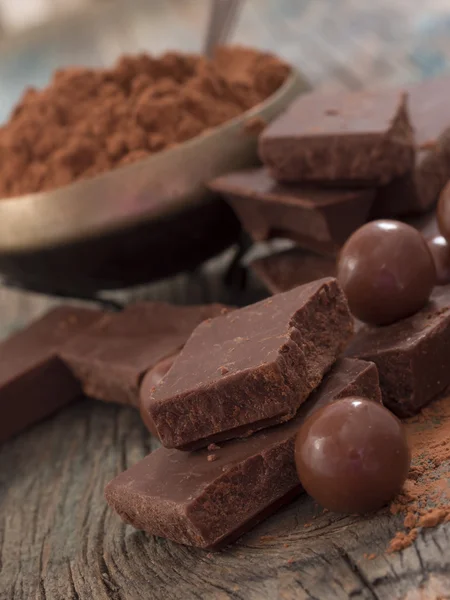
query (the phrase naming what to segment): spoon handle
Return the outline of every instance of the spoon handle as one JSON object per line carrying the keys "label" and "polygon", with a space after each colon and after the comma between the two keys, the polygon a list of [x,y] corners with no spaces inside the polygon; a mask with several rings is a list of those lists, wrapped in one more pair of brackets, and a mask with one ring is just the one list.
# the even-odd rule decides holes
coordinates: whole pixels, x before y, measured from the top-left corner
{"label": "spoon handle", "polygon": [[204,54],[210,59],[214,52],[214,48],[219,45],[224,44],[230,35],[235,24],[242,5],[242,0],[211,0],[211,6],[206,37],[204,47]]}

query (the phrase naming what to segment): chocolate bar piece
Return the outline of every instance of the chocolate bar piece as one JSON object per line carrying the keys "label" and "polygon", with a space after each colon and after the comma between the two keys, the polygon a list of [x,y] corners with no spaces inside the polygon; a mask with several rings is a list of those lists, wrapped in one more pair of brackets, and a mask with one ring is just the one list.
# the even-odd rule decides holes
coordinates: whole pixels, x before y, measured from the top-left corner
{"label": "chocolate bar piece", "polygon": [[450,104],[448,100],[450,92],[450,76],[430,80],[408,87],[408,108],[415,135],[416,155],[414,167],[408,171],[405,175],[395,179],[386,186],[379,188],[373,207],[373,218],[403,215],[418,212],[425,212],[436,202],[437,198],[443,187],[450,177]]}
{"label": "chocolate bar piece", "polygon": [[270,292],[275,294],[291,290],[296,287],[324,277],[335,276],[336,272],[336,259],[329,257],[325,257],[296,247],[285,250],[254,260],[250,263],[250,267],[264,284]]}
{"label": "chocolate bar piece", "polygon": [[79,384],[58,356],[61,347],[74,336],[99,319],[102,313],[98,311],[75,307],[61,306],[51,311],[29,326],[0,343],[0,443],[4,441],[65,405],[81,395],[81,388]]}
{"label": "chocolate bar piece", "polygon": [[294,445],[296,434],[302,422],[317,409],[343,397],[357,395],[381,402],[376,366],[371,363],[343,358],[335,364],[318,389],[314,392],[292,420],[287,423],[264,430],[246,439],[229,441],[219,447],[193,452],[185,452],[160,448],[110,482],[105,491],[107,501],[123,520],[137,528],[185,544],[206,548],[217,548],[234,540],[302,491],[295,468]]}
{"label": "chocolate bar piece", "polygon": [[147,410],[164,446],[184,449],[204,446],[211,442],[250,434],[256,430],[291,419],[299,407],[320,382],[352,335],[353,323],[344,294],[335,279],[329,278],[314,282],[203,323],[193,333],[168,373],[147,400],[142,402],[142,410]]}
{"label": "chocolate bar piece", "polygon": [[139,388],[142,378],[148,370],[154,367],[162,360],[177,353],[183,346],[196,326],[206,319],[220,314],[225,308],[218,304],[191,306],[178,306],[157,302],[139,302],[128,307],[121,312],[108,314],[65,346],[62,356],[66,363],[81,382],[85,395],[102,400],[139,406]]}
{"label": "chocolate bar piece", "polygon": [[409,170],[413,166],[414,154],[414,136],[408,115],[406,93],[396,90],[345,92],[333,95],[326,95],[319,91],[303,95],[265,129],[259,139],[259,154],[275,179],[286,182],[315,182],[341,184],[350,182],[368,187],[385,184]]}
{"label": "chocolate bar piece", "polygon": [[289,186],[280,184],[273,180],[265,168],[257,168],[232,173],[218,178],[210,183],[211,189],[222,194],[236,213],[245,229],[256,242],[276,237],[292,239],[302,247],[324,253],[335,253],[351,233],[367,221],[374,198],[374,190],[321,190],[309,187]]}
{"label": "chocolate bar piece", "polygon": [[450,286],[436,287],[428,305],[413,316],[390,325],[381,327],[362,327],[346,351],[346,355],[372,361],[378,366],[384,404],[401,418],[416,414],[424,406],[444,391],[450,384]]}

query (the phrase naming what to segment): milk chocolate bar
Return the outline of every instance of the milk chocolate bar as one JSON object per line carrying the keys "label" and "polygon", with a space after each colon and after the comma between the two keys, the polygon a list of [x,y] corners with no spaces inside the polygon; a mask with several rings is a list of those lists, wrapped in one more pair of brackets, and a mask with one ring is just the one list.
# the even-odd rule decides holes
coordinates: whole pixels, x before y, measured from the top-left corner
{"label": "milk chocolate bar", "polygon": [[335,279],[329,278],[314,282],[203,323],[193,333],[168,373],[147,400],[142,402],[142,410],[148,411],[163,445],[169,448],[191,448],[204,446],[211,442],[250,434],[256,430],[291,419],[299,407],[320,382],[352,335],[353,323],[344,294]]}
{"label": "milk chocolate bar", "polygon": [[123,520],[137,528],[185,544],[206,548],[215,548],[227,544],[273,513],[280,506],[302,492],[295,467],[294,446],[296,434],[302,422],[316,410],[342,397],[358,395],[377,401],[381,400],[376,367],[372,364],[357,360],[343,359],[338,361],[319,387],[310,397],[290,422],[261,431],[246,439],[230,441],[218,447],[192,452],[185,452],[160,448],[110,482],[105,491],[107,501]]}
{"label": "milk chocolate bar", "polygon": [[331,257],[321,256],[315,253],[296,247],[285,250],[254,260],[250,263],[250,267],[264,284],[270,292],[274,294],[284,292],[296,287],[327,276],[335,276],[336,272],[336,260]]}
{"label": "milk chocolate bar", "polygon": [[22,430],[49,415],[81,395],[81,386],[58,356],[61,348],[66,342],[99,319],[102,313],[98,311],[75,307],[61,306],[51,311],[27,327],[0,343],[0,443],[8,439]]}
{"label": "milk chocolate bar", "polygon": [[191,306],[177,306],[159,302],[139,302],[126,308],[121,312],[108,314],[65,346],[61,356],[81,383],[85,394],[90,397],[106,401],[135,405],[139,405],[139,387],[142,379],[146,372],[157,365],[162,360],[179,352],[196,326],[206,319],[220,314],[225,308],[218,304]]}
{"label": "milk chocolate bar", "polygon": [[327,190],[295,185],[283,185],[276,182],[263,167],[231,173],[218,178],[209,184],[214,191],[221,193],[230,204],[240,220],[244,229],[249,233],[253,240],[258,242],[277,237],[292,239],[306,249],[333,254],[341,247],[351,233],[367,221],[374,199],[374,190]]}
{"label": "milk chocolate bar", "polygon": [[443,187],[450,177],[450,104],[448,100],[450,92],[450,76],[428,80],[408,87],[408,104],[411,122],[414,129],[416,150],[415,165],[404,175],[395,179],[389,184],[378,189],[373,208],[373,217],[387,217],[427,211],[436,201]]}
{"label": "milk chocolate bar", "polygon": [[450,286],[442,286],[435,289],[428,305],[419,312],[408,318],[383,327],[362,327],[346,351],[346,355],[375,362],[378,369],[384,404],[398,416],[405,417],[416,414],[424,406],[444,391],[450,384]]}
{"label": "milk chocolate bar", "polygon": [[350,183],[368,187],[385,184],[412,169],[414,157],[414,137],[408,114],[406,93],[396,90],[344,92],[328,95],[318,91],[303,95],[265,129],[259,139],[259,154],[274,178],[284,182],[308,182],[342,184]]}

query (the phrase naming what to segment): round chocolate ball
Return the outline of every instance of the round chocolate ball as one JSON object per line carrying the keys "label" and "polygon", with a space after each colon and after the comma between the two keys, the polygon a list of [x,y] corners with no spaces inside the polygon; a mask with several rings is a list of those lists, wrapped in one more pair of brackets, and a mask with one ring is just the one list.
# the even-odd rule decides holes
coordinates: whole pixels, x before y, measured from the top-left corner
{"label": "round chocolate ball", "polygon": [[152,391],[161,381],[171,367],[177,355],[174,355],[162,360],[153,368],[147,372],[142,381],[140,389],[140,401],[139,405],[141,418],[147,428],[155,437],[159,438],[159,435],[147,407]]}
{"label": "round chocolate ball", "polygon": [[436,273],[433,258],[425,240],[421,234],[410,225],[392,220],[379,220],[368,223],[353,233],[342,248],[338,262],[337,277],[347,297],[351,311],[360,320],[373,325],[382,325],[391,323],[415,313],[425,305],[436,282]]}
{"label": "round chocolate ball", "polygon": [[450,241],[450,181],[444,188],[441,193],[438,201],[437,208],[437,217],[438,227],[441,234],[444,238]]}
{"label": "round chocolate ball", "polygon": [[295,446],[295,458],[298,475],[305,490],[323,507],[336,512],[355,513],[364,513],[378,509],[392,499],[400,490],[407,476],[410,464],[410,454],[405,433],[401,422],[391,412],[375,401],[357,397],[349,397],[335,402],[317,411],[303,424],[298,433]]}
{"label": "round chocolate ball", "polygon": [[434,260],[436,269],[436,277],[437,275],[436,283],[439,285],[445,285],[450,283],[450,246],[446,239],[442,236],[438,235],[428,241],[428,245]]}

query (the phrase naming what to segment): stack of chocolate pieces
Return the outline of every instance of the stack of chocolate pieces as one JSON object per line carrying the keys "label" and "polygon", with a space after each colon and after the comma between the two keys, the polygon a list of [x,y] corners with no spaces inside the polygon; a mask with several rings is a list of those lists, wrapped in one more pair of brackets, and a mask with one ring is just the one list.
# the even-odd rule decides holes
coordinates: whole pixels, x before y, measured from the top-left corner
{"label": "stack of chocolate pieces", "polygon": [[447,101],[450,78],[441,78],[395,90],[354,92],[326,95],[318,91],[303,95],[264,130],[260,137],[259,146],[263,167],[227,174],[211,182],[209,187],[224,196],[236,213],[246,231],[255,242],[264,242],[273,238],[286,238],[297,244],[293,249],[258,259],[251,266],[271,292],[276,293],[310,281],[316,275],[333,276],[335,272],[334,257],[351,233],[372,218],[403,218],[431,210],[450,175],[450,106]]}
{"label": "stack of chocolate pieces", "polygon": [[219,305],[176,307],[165,303],[142,302],[115,313],[60,306],[0,345],[1,368],[0,377],[0,443],[84,394],[100,399],[139,407],[146,427],[163,442],[160,448],[110,482],[105,490],[108,502],[125,521],[152,534],[203,548],[221,548],[302,492],[295,465],[294,444],[298,430],[308,416],[338,399],[354,395],[381,402],[401,417],[412,414],[448,389],[450,382],[450,285],[436,288],[429,303],[413,316],[383,327],[363,326],[355,336],[346,297],[335,278],[323,278],[235,311]]}
{"label": "stack of chocolate pieces", "polygon": [[273,296],[263,301],[203,322],[196,328],[169,370],[156,386],[141,384],[141,414],[149,429],[158,436],[163,446],[111,481],[105,489],[106,500],[124,521],[151,534],[200,548],[217,549],[231,542],[303,491],[295,466],[295,440],[303,422],[318,410],[341,398],[356,396],[382,403],[400,417],[416,414],[424,406],[447,391],[450,384],[450,285],[436,288],[428,305],[411,316],[382,327],[364,326],[353,336],[353,319],[343,292],[334,278],[324,278]]}
{"label": "stack of chocolate pieces", "polygon": [[152,389],[142,386],[141,411],[150,427],[159,437],[163,446],[110,482],[106,489],[106,500],[126,522],[149,533],[203,548],[217,548],[230,542],[302,491],[295,466],[294,441],[300,425],[311,413],[339,398],[354,394],[379,402],[381,397],[376,366],[372,362],[340,357],[353,334],[353,321],[344,294],[334,278],[325,278],[202,323],[197,327],[162,381]]}

